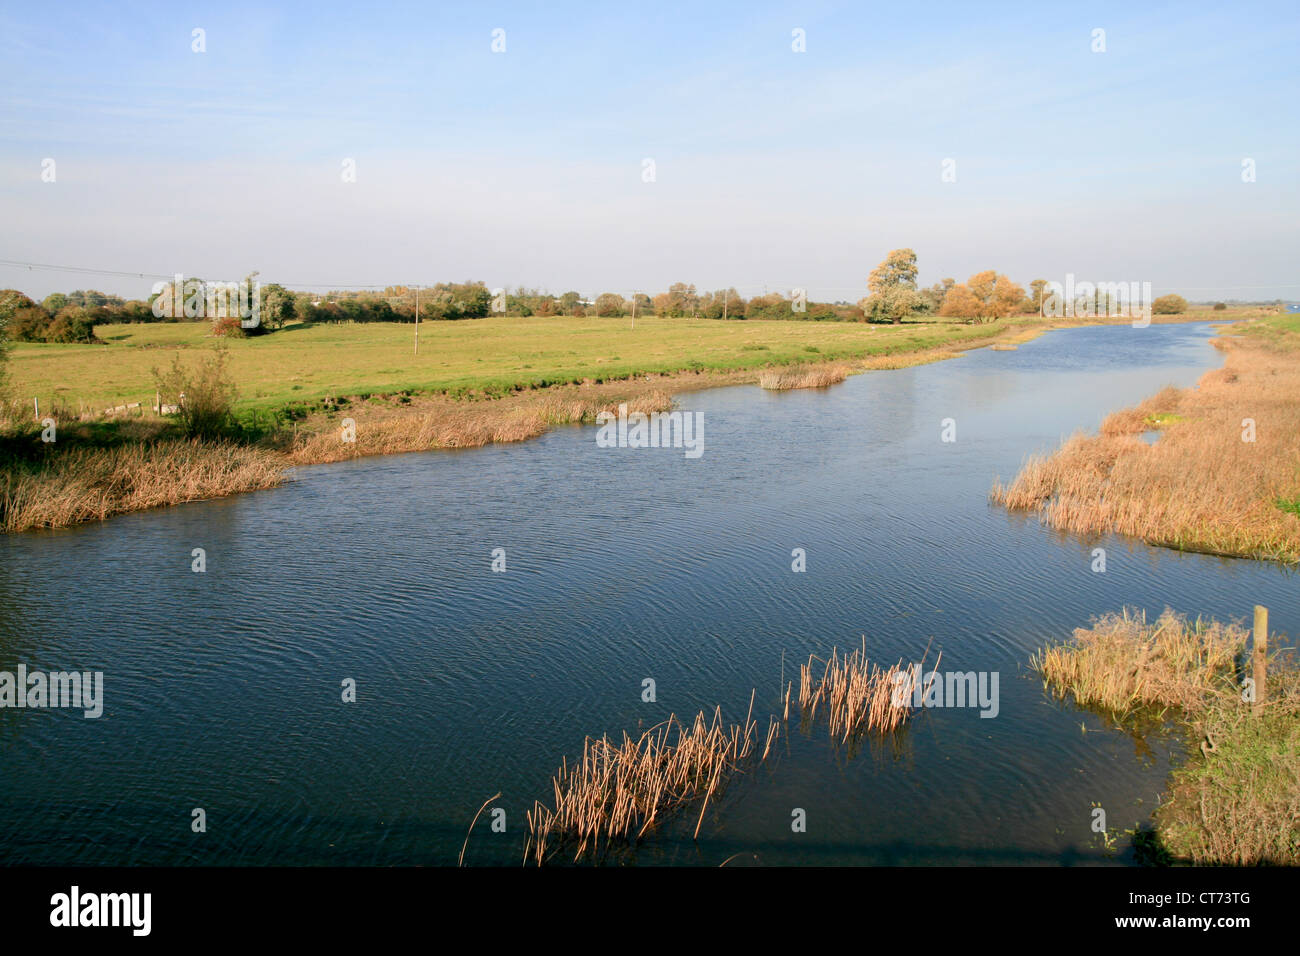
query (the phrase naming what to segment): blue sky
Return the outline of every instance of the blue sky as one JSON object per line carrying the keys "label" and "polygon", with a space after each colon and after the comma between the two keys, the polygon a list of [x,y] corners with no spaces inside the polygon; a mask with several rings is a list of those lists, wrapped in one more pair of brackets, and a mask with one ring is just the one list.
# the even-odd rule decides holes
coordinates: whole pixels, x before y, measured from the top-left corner
{"label": "blue sky", "polygon": [[[857,301],[869,271],[894,246],[917,249],[924,283],[995,267],[1023,284],[1034,278],[1145,282],[1195,298],[1300,298],[1299,3],[1243,4],[369,4],[9,4],[0,15],[0,221],[0,258],[153,273],[237,277],[252,269],[294,286],[411,283],[463,278],[581,292],[660,290],[676,280],[752,293],[804,286],[814,298]],[[0,284],[37,294],[89,286],[143,297],[149,281],[0,268]],[[193,29],[205,30],[206,53],[191,52]],[[1256,182],[1242,183],[1242,159],[1255,161]],[[794,29],[806,31],[806,53],[791,50]],[[356,182],[341,181],[344,159],[356,161]],[[55,159],[56,181],[41,182],[44,159]],[[943,160],[955,160],[956,182],[941,181]],[[495,28],[505,30],[505,53],[491,52]],[[1105,30],[1105,53],[1091,52],[1095,28]],[[655,161],[655,182],[642,181],[644,159]]]}

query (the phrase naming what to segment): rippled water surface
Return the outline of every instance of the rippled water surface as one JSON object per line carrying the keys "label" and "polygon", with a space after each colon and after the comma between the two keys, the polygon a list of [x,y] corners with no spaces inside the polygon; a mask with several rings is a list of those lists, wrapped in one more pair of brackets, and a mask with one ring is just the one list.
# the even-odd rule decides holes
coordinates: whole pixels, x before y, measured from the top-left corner
{"label": "rippled water surface", "polygon": [[[0,539],[0,669],[103,670],[106,713],[0,710],[0,861],[48,864],[454,864],[473,811],[499,790],[508,832],[495,835],[480,820],[467,857],[476,864],[520,860],[525,808],[549,794],[549,775],[589,734],[616,733],[716,705],[740,721],[755,687],[757,713],[777,712],[782,666],[789,681],[807,655],[861,644],[883,663],[941,649],[944,669],[999,672],[1000,714],[989,720],[972,709],[925,710],[897,739],[852,753],[829,745],[824,726],[791,731],[769,763],[734,781],[693,840],[694,816],[648,840],[630,861],[716,865],[729,858],[775,864],[1106,862],[1088,825],[1096,801],[1119,828],[1149,819],[1178,748],[1170,739],[1140,740],[1047,697],[1025,666],[1035,647],[1122,605],[1239,619],[1264,602],[1276,629],[1295,634],[1300,617],[1296,580],[1272,566],[1164,551],[1112,538],[1090,543],[1058,535],[986,503],[991,479],[1012,477],[1023,458],[1170,383],[1187,386],[1220,362],[1205,324],[1058,330],[1013,351],[976,351],[936,365],[856,376],[829,390],[774,394],[747,386],[681,395],[680,407],[705,415],[705,455],[690,461],[678,450],[598,449],[593,428],[561,428],[531,442],[466,451],[413,454],[302,469],[281,489],[114,519],[101,525]],[[508,572],[490,573],[491,549],[506,548]],[[1091,572],[1094,546],[1108,549],[1107,573]],[[807,550],[807,573],[791,573],[791,549]],[[189,571],[194,547],[206,549],[207,573]],[[341,702],[343,679],[357,680],[358,703]],[[940,442],[943,418],[956,419],[957,442]],[[206,809],[207,833],[190,831],[194,807]],[[807,833],[791,832],[792,809],[807,811]],[[657,703],[640,700],[645,677],[657,681]]]}

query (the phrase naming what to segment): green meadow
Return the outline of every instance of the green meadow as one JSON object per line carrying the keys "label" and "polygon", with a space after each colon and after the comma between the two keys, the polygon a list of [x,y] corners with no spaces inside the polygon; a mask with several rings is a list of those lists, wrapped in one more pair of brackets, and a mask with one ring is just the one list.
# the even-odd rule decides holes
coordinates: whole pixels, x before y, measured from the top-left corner
{"label": "green meadow", "polygon": [[[60,404],[89,411],[136,402],[152,404],[156,392],[152,369],[170,366],[174,354],[228,346],[240,411],[265,411],[298,404],[311,406],[329,397],[408,393],[493,396],[512,390],[575,382],[620,379],[640,374],[748,370],[810,362],[847,361],[937,349],[975,346],[1013,328],[1019,340],[1049,326],[1095,322],[1089,319],[1052,321],[1029,315],[973,324],[941,319],[897,325],[783,320],[720,321],[713,319],[638,317],[634,328],[630,318],[502,316],[458,321],[429,321],[420,324],[418,355],[412,323],[292,323],[277,332],[252,338],[215,338],[206,322],[97,325],[98,344],[13,343],[9,365],[10,397],[23,403],[37,397],[45,408]],[[1255,310],[1203,311],[1177,316],[1176,321],[1241,318]]]}
{"label": "green meadow", "polygon": [[505,316],[463,321],[424,322],[420,325],[418,355],[415,351],[412,323],[292,324],[277,332],[252,338],[217,339],[204,322],[102,325],[95,329],[103,344],[14,344],[10,365],[11,394],[14,399],[97,409],[134,402],[153,403],[155,391],[152,369],[169,367],[175,353],[227,345],[241,409],[270,409],[301,402],[311,404],[327,397],[402,393],[499,394],[513,389],[690,370],[720,371],[918,351],[986,339],[1005,329],[1007,321],[970,325],[943,321],[890,326],[855,323],[794,321],[732,321],[680,318],[627,318]]}

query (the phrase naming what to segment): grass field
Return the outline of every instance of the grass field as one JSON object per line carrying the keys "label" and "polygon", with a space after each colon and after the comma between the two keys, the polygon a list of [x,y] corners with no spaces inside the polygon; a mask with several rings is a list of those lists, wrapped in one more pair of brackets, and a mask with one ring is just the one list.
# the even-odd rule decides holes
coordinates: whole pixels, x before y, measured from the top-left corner
{"label": "grass field", "polygon": [[421,392],[497,394],[515,388],[690,370],[758,369],[765,366],[852,359],[978,344],[1016,326],[1049,325],[1030,315],[978,325],[941,321],[894,326],[806,321],[722,321],[701,319],[638,318],[634,331],[629,319],[500,317],[466,321],[421,323],[419,355],[413,353],[413,325],[397,323],[292,325],[276,333],[252,339],[216,340],[203,322],[100,326],[96,330],[104,345],[16,344],[12,350],[10,374],[13,398],[96,410],[134,402],[153,403],[153,367],[166,367],[177,349],[203,349],[227,341],[242,409],[269,409],[299,402],[311,405],[326,397]]}
{"label": "grass field", "polygon": [[[977,325],[942,320],[897,326],[805,321],[723,321],[703,319],[637,318],[635,330],[627,318],[509,317],[421,323],[419,353],[413,354],[413,326],[399,323],[291,325],[276,333],[251,339],[220,340],[211,336],[206,322],[99,326],[96,331],[105,345],[14,344],[9,371],[12,398],[96,410],[134,402],[153,403],[155,388],[151,369],[169,366],[175,350],[205,349],[224,341],[231,349],[230,369],[240,390],[239,408],[267,410],[297,403],[312,405],[327,397],[398,393],[499,394],[512,389],[628,377],[635,374],[752,369],[967,347],[1020,328],[1020,341],[1043,328],[1089,321],[1054,322],[1023,316]],[[1235,310],[1171,317],[1181,321],[1243,317]]]}

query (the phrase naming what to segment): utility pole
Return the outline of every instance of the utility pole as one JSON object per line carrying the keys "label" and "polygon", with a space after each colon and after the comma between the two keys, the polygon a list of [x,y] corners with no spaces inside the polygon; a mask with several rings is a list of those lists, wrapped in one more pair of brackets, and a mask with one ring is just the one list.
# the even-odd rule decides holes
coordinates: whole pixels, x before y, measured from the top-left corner
{"label": "utility pole", "polygon": [[418,355],[418,340],[419,318],[419,299],[420,285],[415,286],[415,311],[414,334],[414,354]]}
{"label": "utility pole", "polygon": [[635,330],[635,323],[637,303],[637,297],[638,293],[634,290],[632,298],[632,330]]}
{"label": "utility pole", "polygon": [[729,290],[724,290],[724,311],[723,320],[726,321],[727,317],[727,312],[729,296]]}

